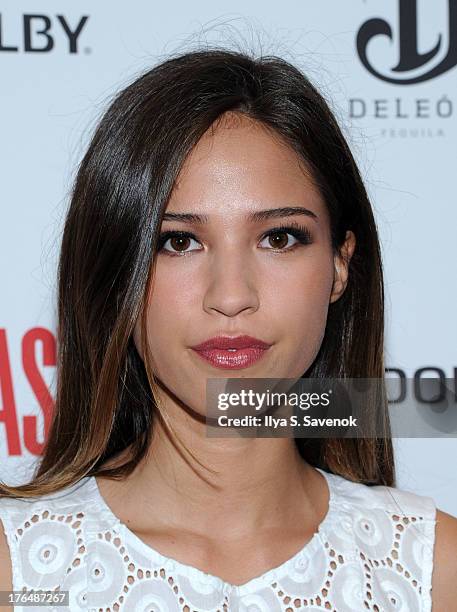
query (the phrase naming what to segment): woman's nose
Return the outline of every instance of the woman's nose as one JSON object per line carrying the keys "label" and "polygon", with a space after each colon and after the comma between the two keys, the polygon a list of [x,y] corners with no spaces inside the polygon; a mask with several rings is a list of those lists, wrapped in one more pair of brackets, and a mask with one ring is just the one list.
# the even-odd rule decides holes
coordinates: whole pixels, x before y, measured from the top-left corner
{"label": "woman's nose", "polygon": [[255,263],[250,260],[246,253],[237,253],[232,250],[228,250],[213,256],[208,273],[208,281],[204,295],[203,306],[204,310],[210,314],[216,312],[232,318],[242,312],[249,311],[255,312],[259,306],[259,298],[256,283]]}

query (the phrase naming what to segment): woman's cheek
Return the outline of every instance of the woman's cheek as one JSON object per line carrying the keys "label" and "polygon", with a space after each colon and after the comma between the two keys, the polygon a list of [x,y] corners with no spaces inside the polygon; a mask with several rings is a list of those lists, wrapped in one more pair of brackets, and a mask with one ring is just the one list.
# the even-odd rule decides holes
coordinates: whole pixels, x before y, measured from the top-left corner
{"label": "woman's cheek", "polygon": [[317,353],[322,343],[326,327],[331,287],[331,282],[321,283],[311,283],[302,286],[299,292],[294,294],[289,301],[289,305],[284,307],[289,327],[289,331],[295,339],[298,358],[301,356],[302,360],[307,361],[306,366],[310,365]]}

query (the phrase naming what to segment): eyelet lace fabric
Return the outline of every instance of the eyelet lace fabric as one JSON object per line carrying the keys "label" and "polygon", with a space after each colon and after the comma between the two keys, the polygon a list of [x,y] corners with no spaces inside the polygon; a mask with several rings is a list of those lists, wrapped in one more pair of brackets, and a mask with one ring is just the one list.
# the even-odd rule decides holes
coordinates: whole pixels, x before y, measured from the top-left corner
{"label": "eyelet lace fabric", "polygon": [[[332,610],[338,612],[377,611],[428,612],[432,609],[431,584],[436,518],[436,507],[432,498],[391,487],[362,485],[320,469],[331,491],[328,512],[312,539],[297,553],[280,565],[241,585],[233,585],[218,577],[163,555],[143,542],[114,515],[100,494],[95,478],[89,477],[59,493],[30,500],[0,498],[0,516],[9,546],[13,570],[13,590],[69,590],[69,606],[47,606],[48,610],[78,612],[283,612]],[[16,606],[15,610],[35,612],[36,606]]]}

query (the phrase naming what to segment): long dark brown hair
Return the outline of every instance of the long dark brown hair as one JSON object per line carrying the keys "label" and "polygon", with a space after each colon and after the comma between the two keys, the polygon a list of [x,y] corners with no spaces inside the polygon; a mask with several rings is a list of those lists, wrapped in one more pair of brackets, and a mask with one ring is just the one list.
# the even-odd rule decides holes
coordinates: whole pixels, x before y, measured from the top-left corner
{"label": "long dark brown hair", "polygon": [[[349,228],[358,239],[349,267],[348,285],[339,300],[330,304],[324,339],[307,377],[374,378],[384,380],[383,346],[384,304],[382,268],[377,231],[366,189],[347,143],[325,99],[302,72],[286,60],[273,56],[252,57],[249,53],[214,47],[174,55],[146,72],[116,95],[98,124],[78,169],[64,228],[58,269],[57,384],[55,408],[43,455],[31,482],[18,487],[1,485],[0,495],[29,497],[52,493],[93,474],[119,478],[130,474],[149,449],[156,417],[172,430],[162,415],[146,343],[146,299],[153,276],[153,264],[163,214],[182,163],[208,128],[228,111],[241,113],[265,125],[298,153],[319,189],[329,211],[333,251],[338,252]],[[382,416],[384,435],[377,438],[295,439],[301,456],[311,464],[357,482],[395,486],[394,464],[387,405]],[[144,362],[140,356],[131,337],[137,318],[141,317]],[[110,468],[102,465],[131,446],[125,460]]]}

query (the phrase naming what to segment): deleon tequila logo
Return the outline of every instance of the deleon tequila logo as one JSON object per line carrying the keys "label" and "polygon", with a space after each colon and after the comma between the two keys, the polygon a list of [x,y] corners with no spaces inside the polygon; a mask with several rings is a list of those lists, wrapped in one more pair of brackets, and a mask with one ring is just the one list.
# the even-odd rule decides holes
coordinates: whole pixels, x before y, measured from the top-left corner
{"label": "deleon tequila logo", "polygon": [[[417,0],[399,0],[399,19],[398,32],[399,60],[396,66],[391,69],[393,74],[382,74],[370,62],[367,56],[367,48],[370,41],[375,37],[380,35],[387,36],[391,41],[395,40],[391,25],[385,19],[379,18],[370,19],[361,25],[357,35],[357,51],[360,59],[365,68],[377,78],[390,83],[404,85],[417,84],[439,76],[457,65],[457,0],[448,0],[448,28],[449,32],[447,53],[439,64],[435,62],[438,53],[442,53],[443,37],[441,32],[438,36],[435,46],[424,53],[418,52],[418,21]],[[424,67],[424,71],[419,70]]]}
{"label": "deleon tequila logo", "polygon": [[[362,64],[371,75],[384,82],[398,86],[424,83],[448,71],[457,65],[457,0],[441,0],[447,3],[447,22],[448,32],[443,28],[441,32],[435,35],[432,48],[419,51],[418,38],[418,25],[427,26],[422,10],[418,12],[418,0],[398,0],[398,26],[395,31],[387,20],[380,18],[372,18],[363,23],[358,31],[356,40],[357,52]],[[381,136],[397,138],[432,138],[445,136],[445,125],[454,114],[454,101],[447,92],[437,91],[431,95],[414,88],[407,90],[415,95],[401,95],[399,90],[388,90],[375,97],[358,97],[349,99],[349,115],[351,119],[371,118],[381,121]],[[369,60],[367,51],[371,41],[380,36],[387,37],[398,49],[398,62],[394,67],[384,70],[377,66],[376,61],[371,55]]]}

